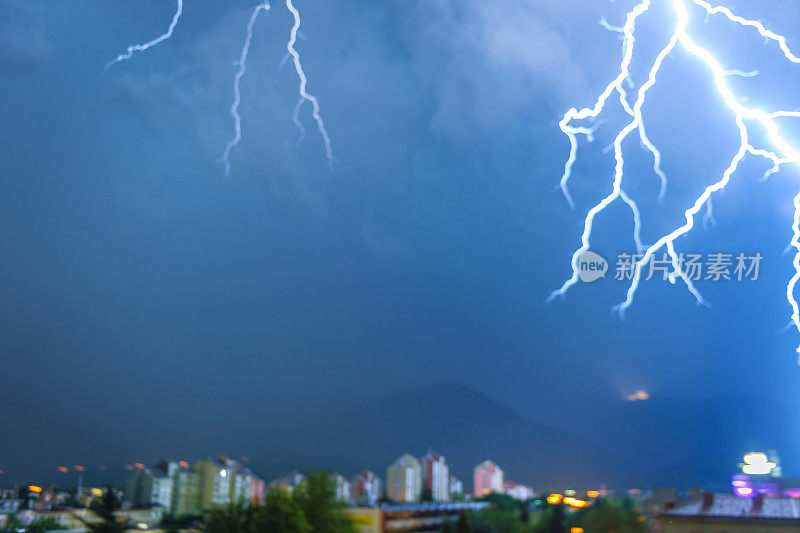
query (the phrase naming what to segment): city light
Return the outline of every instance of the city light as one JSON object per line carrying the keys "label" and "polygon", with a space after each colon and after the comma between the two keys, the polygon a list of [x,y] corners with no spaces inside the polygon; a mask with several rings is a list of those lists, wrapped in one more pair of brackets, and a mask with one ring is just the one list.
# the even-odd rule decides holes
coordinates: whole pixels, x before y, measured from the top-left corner
{"label": "city light", "polygon": [[42,488],[38,486],[30,485],[32,486],[28,486],[28,490],[31,492],[36,493],[40,493],[42,492]]}
{"label": "city light", "polygon": [[599,491],[595,490],[590,490],[588,491],[587,492],[587,497],[591,498],[595,498],[599,497],[600,493]]}
{"label": "city light", "polygon": [[578,499],[571,497],[567,497],[563,499],[563,503],[572,507],[582,508],[591,505],[588,501]]}
{"label": "city light", "polygon": [[68,468],[61,466],[60,466],[56,469],[60,472],[62,473],[66,473],[70,470]]}
{"label": "city light", "polygon": [[580,527],[571,527],[570,529],[570,533],[584,533],[584,529]]}
{"label": "city light", "polygon": [[777,466],[776,463],[769,461],[765,453],[757,452],[753,452],[745,455],[744,458],[744,463],[741,465],[743,473],[753,475],[763,475],[768,474]]}
{"label": "city light", "polygon": [[556,505],[562,502],[563,497],[561,494],[553,493],[555,494],[550,494],[547,498],[547,502],[552,505]]}

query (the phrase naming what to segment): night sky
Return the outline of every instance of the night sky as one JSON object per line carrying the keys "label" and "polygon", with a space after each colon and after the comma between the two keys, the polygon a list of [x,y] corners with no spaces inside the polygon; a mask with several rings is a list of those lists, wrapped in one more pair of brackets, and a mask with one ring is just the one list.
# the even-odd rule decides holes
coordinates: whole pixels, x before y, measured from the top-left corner
{"label": "night sky", "polygon": [[[646,281],[623,322],[611,310],[628,286],[611,278],[574,288],[564,301],[544,302],[568,275],[586,211],[610,190],[613,159],[604,151],[624,117],[612,107],[591,145],[582,141],[571,187],[577,206],[572,212],[557,188],[569,146],[556,123],[570,105],[588,106],[618,70],[622,41],[596,23],[602,15],[618,25],[633,2],[426,0],[295,2],[304,20],[299,45],[311,93],[318,96],[337,162],[330,170],[307,105],[301,115],[308,134],[298,147],[292,117],[298,81],[289,63],[279,70],[292,18],[280,1],[257,23],[242,90],[243,141],[233,154],[229,179],[218,160],[234,130],[229,114],[236,61],[254,1],[188,0],[173,38],[102,75],[102,67],[131,43],[147,41],[165,30],[176,6],[170,0],[0,0],[0,395],[0,469],[17,473],[64,464],[120,464],[193,450],[245,424],[259,425],[265,409],[292,415],[296,408],[322,401],[439,382],[461,382],[537,421],[614,404],[639,388],[656,397],[717,398],[744,393],[792,403],[798,401],[797,332],[781,331],[791,316],[784,290],[793,270],[785,248],[791,236],[792,204],[800,174],[792,167],[760,184],[766,162],[748,158],[725,193],[713,197],[717,225],[677,241],[681,251],[763,254],[760,280],[697,283],[712,308],[698,307],[683,286]],[[650,137],[662,150],[670,186],[662,206],[650,158],[633,138],[626,143],[628,191],[641,205],[646,242],[678,225],[689,202],[724,169],[737,146],[736,130],[700,64],[680,51],[669,57],[645,113]],[[760,37],[694,11],[695,34],[729,68],[760,71],[759,77],[730,80],[752,105],[796,109],[800,70]],[[608,258],[633,250],[631,213],[621,204],[597,218],[594,249]],[[789,0],[727,4],[785,34],[800,51],[799,5]],[[633,60],[634,82],[639,83],[673,19],[661,1],[641,25],[641,54]],[[800,129],[786,130],[800,143]]]}

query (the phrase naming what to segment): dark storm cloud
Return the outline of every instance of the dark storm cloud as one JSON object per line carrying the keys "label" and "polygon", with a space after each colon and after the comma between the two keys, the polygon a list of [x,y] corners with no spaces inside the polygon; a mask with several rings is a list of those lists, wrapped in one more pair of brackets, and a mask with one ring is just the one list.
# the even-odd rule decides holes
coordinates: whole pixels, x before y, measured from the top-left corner
{"label": "dark storm cloud", "polygon": [[[775,250],[758,285],[703,285],[715,309],[696,309],[685,292],[653,282],[644,287],[624,323],[608,311],[625,292],[622,284],[609,280],[575,289],[565,301],[546,305],[543,299],[567,274],[586,209],[608,190],[610,157],[601,151],[616,123],[604,123],[593,146],[583,142],[573,185],[579,208],[572,213],[555,189],[569,147],[556,125],[565,107],[590,103],[619,64],[620,41],[596,24],[601,14],[618,23],[629,2],[493,1],[300,2],[305,39],[298,42],[312,93],[318,96],[337,160],[333,172],[327,168],[321,140],[305,108],[306,140],[298,146],[291,118],[298,82],[289,64],[280,69],[291,20],[280,1],[256,24],[247,72],[241,85],[243,142],[233,154],[229,180],[217,160],[234,131],[229,112],[235,68],[253,2],[189,2],[172,39],[99,75],[103,65],[130,44],[154,37],[166,27],[175,4],[158,0],[84,1],[79,12],[68,2],[49,2],[44,13],[27,2],[4,2],[20,13],[2,33],[3,57],[33,57],[20,43],[33,40],[37,68],[25,71],[4,60],[0,82],[4,92],[0,146],[2,152],[0,326],[4,343],[0,388],[10,398],[31,398],[0,420],[0,457],[32,465],[48,461],[88,462],[101,453],[106,463],[217,451],[235,453],[244,431],[276,413],[289,419],[297,402],[424,382],[461,380],[535,418],[583,412],[643,387],[656,396],[722,395],[730,388],[757,388],[779,396],[797,385],[792,339],[774,333],[788,319],[782,295],[792,265],[779,258],[788,236],[794,182],[777,177],[755,190],[748,187],[759,178],[739,180],[715,204],[719,225],[692,238],[686,249]],[[684,197],[715,171],[728,150],[727,118],[698,78],[695,65],[678,54],[665,65],[665,82],[654,93],[650,136],[663,145],[668,174],[676,178],[664,206],[656,206],[651,161],[630,142],[630,178],[648,211],[647,236],[662,230],[681,213]],[[630,213],[620,208],[598,217],[598,246],[605,252],[630,247]],[[33,424],[38,428],[33,448],[17,443]],[[753,59],[762,58],[763,41],[754,38]],[[727,54],[746,41],[727,37]],[[641,43],[652,47],[660,33],[652,31]],[[271,440],[247,443],[268,453]],[[754,365],[779,385],[755,376]]]}
{"label": "dark storm cloud", "polygon": [[433,2],[402,2],[401,9],[413,8],[409,14],[403,14],[405,44],[412,52],[411,58],[415,71],[433,84],[437,104],[431,119],[431,127],[438,133],[462,139],[475,131],[492,132],[509,125],[515,118],[531,109],[531,102],[540,99],[557,108],[581,92],[584,78],[580,65],[574,58],[574,44],[561,28],[583,10],[568,2],[529,2],[521,1],[495,2],[438,0]]}
{"label": "dark storm cloud", "polygon": [[[542,112],[556,114],[569,99],[588,90],[566,28],[596,27],[595,15],[561,2],[529,2],[517,0],[502,3],[454,1],[326,4],[301,6],[305,39],[298,42],[309,80],[309,90],[319,97],[337,160],[334,174],[328,175],[321,160],[321,142],[306,105],[303,115],[307,137],[300,148],[287,147],[297,136],[289,117],[296,98],[296,77],[290,63],[277,68],[283,58],[291,19],[278,1],[268,16],[257,20],[246,74],[241,83],[243,142],[232,154],[233,180],[261,176],[260,194],[275,195],[302,208],[310,219],[326,220],[331,196],[343,188],[362,192],[358,212],[362,244],[377,255],[408,253],[410,235],[433,219],[452,225],[464,224],[441,206],[446,193],[427,183],[438,173],[451,173],[454,150],[471,150],[474,146],[498,159],[506,159],[505,146],[495,147],[493,138],[499,131],[520,131],[520,124]],[[111,71],[112,96],[124,109],[131,108],[155,135],[170,130],[196,142],[196,157],[208,167],[220,168],[216,160],[234,131],[228,108],[232,100],[232,79],[251,8],[231,9],[198,32],[186,16],[173,41]],[[611,52],[617,48],[614,37],[600,34]],[[549,132],[552,122],[535,126]],[[158,61],[167,55],[177,59]]]}

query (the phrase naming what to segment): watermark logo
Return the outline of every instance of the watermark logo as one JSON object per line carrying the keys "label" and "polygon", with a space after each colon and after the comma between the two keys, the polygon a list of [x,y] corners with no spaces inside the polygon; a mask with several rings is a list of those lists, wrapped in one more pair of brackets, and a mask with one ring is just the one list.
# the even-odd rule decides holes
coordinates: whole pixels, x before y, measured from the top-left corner
{"label": "watermark logo", "polygon": [[603,257],[596,253],[591,251],[584,251],[578,258],[577,262],[578,274],[579,278],[582,282],[589,283],[601,278],[605,277],[608,270],[608,263]]}

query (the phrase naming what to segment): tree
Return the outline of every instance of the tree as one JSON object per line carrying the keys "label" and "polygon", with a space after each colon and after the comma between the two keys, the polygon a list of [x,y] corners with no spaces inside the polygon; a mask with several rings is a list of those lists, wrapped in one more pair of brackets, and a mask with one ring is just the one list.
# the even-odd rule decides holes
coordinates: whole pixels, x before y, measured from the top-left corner
{"label": "tree", "polygon": [[645,533],[648,529],[642,516],[631,502],[602,499],[596,502],[583,516],[580,523],[585,530],[594,533]]}
{"label": "tree", "polygon": [[471,526],[475,532],[510,533],[523,533],[529,531],[528,525],[520,521],[517,509],[511,510],[503,509],[497,506],[491,506],[475,514]]}
{"label": "tree", "polygon": [[564,509],[562,504],[557,504],[555,505],[549,505],[539,516],[539,518],[533,528],[533,533],[563,533],[567,530],[564,521]]}
{"label": "tree", "polygon": [[295,489],[294,495],[307,521],[311,527],[311,533],[355,533],[355,527],[344,511],[344,505],[336,499],[336,488],[327,471],[308,472],[305,482]]}
{"label": "tree", "polygon": [[238,501],[240,502],[229,504],[223,507],[213,509],[210,513],[208,517],[205,529],[207,533],[258,533],[264,529],[259,527],[265,519],[265,510],[259,507],[248,506],[243,500]]}
{"label": "tree", "polygon": [[459,516],[458,520],[456,524],[455,533],[472,533],[472,529],[466,514],[462,512]]}
{"label": "tree", "polygon": [[311,533],[311,526],[304,515],[303,510],[298,503],[297,499],[290,495],[283,489],[267,493],[265,499],[265,504],[263,508],[263,518],[259,519],[260,531],[272,533]]}
{"label": "tree", "polygon": [[495,492],[476,498],[478,502],[489,502],[492,506],[505,511],[519,511],[523,506],[523,502],[509,495]]}
{"label": "tree", "polygon": [[526,524],[530,523],[530,513],[529,511],[527,501],[526,504],[521,507],[520,516],[520,521]]}
{"label": "tree", "polygon": [[128,529],[126,524],[118,522],[114,513],[121,508],[121,503],[113,487],[107,486],[104,490],[103,495],[92,503],[90,507],[93,512],[100,518],[100,522],[92,522],[78,517],[85,525],[90,532],[95,533],[123,533]]}

